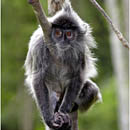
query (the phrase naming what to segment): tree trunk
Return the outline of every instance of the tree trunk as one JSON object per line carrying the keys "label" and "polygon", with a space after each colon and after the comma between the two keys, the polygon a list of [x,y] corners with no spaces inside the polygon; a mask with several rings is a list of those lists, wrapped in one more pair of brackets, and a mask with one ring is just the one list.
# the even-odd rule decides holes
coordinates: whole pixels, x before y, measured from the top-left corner
{"label": "tree trunk", "polygon": [[78,111],[76,111],[70,114],[70,115],[72,122],[72,129],[70,130],[78,130]]}
{"label": "tree trunk", "polygon": [[[128,130],[128,114],[129,116],[128,109],[128,64],[126,67],[126,58],[128,61],[128,50],[123,47],[119,42],[120,42],[115,35],[111,29],[110,30],[110,37],[111,49],[113,65],[115,73],[116,80],[117,82],[117,86],[118,104],[118,113],[119,121],[118,119],[119,129],[122,130]],[[120,18],[118,17],[119,13],[117,5],[117,0],[105,0],[106,6],[114,23],[120,28],[120,22]],[[124,55],[124,48],[125,49],[126,55]],[[121,20],[122,23],[124,21],[122,20]],[[128,29],[128,26],[127,27]]]}

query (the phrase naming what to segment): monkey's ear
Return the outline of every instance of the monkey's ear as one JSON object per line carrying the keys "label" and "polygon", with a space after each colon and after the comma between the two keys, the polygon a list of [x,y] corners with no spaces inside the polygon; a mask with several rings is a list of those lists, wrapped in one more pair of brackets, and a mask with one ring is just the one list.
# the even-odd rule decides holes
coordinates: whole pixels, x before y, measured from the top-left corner
{"label": "monkey's ear", "polygon": [[83,24],[82,26],[85,32],[86,33],[88,29],[88,24],[84,23]]}
{"label": "monkey's ear", "polygon": [[86,31],[88,27],[89,26],[85,23],[83,23],[83,26]]}
{"label": "monkey's ear", "polygon": [[79,27],[80,25],[80,29],[81,33],[86,34],[88,30],[88,25],[85,23],[80,23]]}

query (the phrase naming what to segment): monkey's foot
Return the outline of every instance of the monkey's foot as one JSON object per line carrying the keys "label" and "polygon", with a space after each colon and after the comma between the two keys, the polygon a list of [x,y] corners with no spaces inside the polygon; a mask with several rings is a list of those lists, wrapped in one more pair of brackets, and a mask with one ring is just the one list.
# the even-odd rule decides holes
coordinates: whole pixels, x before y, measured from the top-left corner
{"label": "monkey's foot", "polygon": [[70,130],[71,126],[71,122],[70,118],[68,114],[65,114],[61,112],[56,112],[54,116],[54,121],[53,125],[56,129],[57,130]]}

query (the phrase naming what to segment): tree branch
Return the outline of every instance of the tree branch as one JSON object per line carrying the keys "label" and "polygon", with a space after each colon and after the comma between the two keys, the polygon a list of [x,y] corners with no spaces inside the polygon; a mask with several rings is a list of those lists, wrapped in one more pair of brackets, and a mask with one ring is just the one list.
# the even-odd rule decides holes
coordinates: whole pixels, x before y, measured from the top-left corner
{"label": "tree branch", "polygon": [[28,0],[29,4],[31,4],[34,10],[36,16],[39,21],[41,26],[44,33],[44,36],[46,40],[46,43],[49,43],[50,40],[49,35],[51,27],[51,24],[50,24],[44,11],[42,8],[42,7],[39,0]]}
{"label": "tree branch", "polygon": [[107,21],[111,26],[113,30],[116,34],[118,38],[125,47],[129,49],[130,48],[129,45],[128,41],[127,41],[117,27],[116,28],[111,19],[104,10],[96,1],[97,0],[90,0],[93,5],[98,9],[100,13],[104,16]]}
{"label": "tree branch", "polygon": [[55,15],[56,12],[60,10],[61,10],[62,7],[64,2],[66,1],[64,0],[48,0],[48,14],[52,16]]}
{"label": "tree branch", "polygon": [[70,130],[78,130],[78,111],[74,111],[76,112],[72,112],[70,115],[72,122],[72,129]]}

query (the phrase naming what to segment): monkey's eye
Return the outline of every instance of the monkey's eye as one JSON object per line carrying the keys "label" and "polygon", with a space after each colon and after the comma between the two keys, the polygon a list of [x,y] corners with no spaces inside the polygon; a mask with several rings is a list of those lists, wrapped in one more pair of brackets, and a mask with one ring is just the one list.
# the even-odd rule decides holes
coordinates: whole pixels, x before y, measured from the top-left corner
{"label": "monkey's eye", "polygon": [[68,31],[67,30],[66,35],[68,39],[72,39],[73,37],[73,32],[72,31]]}
{"label": "monkey's eye", "polygon": [[60,37],[62,36],[62,31],[60,29],[56,29],[55,32],[55,36],[59,38]]}

